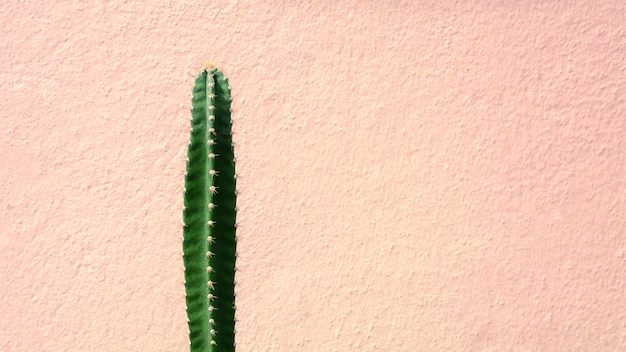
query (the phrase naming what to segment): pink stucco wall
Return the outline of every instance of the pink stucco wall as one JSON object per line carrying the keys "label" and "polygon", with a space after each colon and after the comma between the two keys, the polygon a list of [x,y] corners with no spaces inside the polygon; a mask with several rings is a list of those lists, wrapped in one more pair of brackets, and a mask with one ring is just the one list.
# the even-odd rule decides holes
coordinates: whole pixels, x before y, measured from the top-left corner
{"label": "pink stucco wall", "polygon": [[233,91],[239,194],[238,348],[249,351],[626,351],[626,6],[622,0],[564,1],[121,1],[1,1],[0,8],[0,351],[185,351],[187,346],[181,252],[181,217],[183,180],[192,80],[206,59],[213,59],[229,75]]}

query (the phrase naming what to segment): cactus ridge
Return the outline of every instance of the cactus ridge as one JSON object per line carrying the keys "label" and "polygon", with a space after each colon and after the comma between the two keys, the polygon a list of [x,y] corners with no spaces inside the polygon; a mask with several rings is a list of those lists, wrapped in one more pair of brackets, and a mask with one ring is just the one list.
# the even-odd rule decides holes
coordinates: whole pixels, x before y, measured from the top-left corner
{"label": "cactus ridge", "polygon": [[231,95],[228,81],[222,72],[213,67],[207,67],[197,76],[193,89],[191,120],[191,133],[187,155],[183,216],[183,259],[185,267],[185,289],[191,352],[224,351],[234,351],[235,311],[234,281],[236,253],[236,190],[234,151],[232,142]]}

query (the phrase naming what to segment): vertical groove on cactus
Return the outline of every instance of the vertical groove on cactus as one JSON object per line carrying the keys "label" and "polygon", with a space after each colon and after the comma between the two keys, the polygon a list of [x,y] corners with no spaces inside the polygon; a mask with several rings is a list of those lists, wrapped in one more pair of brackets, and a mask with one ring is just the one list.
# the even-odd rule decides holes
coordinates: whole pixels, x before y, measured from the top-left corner
{"label": "vertical groove on cactus", "polygon": [[234,322],[235,308],[234,285],[236,250],[235,220],[236,216],[235,167],[231,123],[231,95],[228,81],[222,72],[209,66],[197,76],[193,90],[191,128],[191,135],[188,148],[185,184],[183,219],[183,259],[185,267],[185,288],[191,352],[222,351],[234,351]]}

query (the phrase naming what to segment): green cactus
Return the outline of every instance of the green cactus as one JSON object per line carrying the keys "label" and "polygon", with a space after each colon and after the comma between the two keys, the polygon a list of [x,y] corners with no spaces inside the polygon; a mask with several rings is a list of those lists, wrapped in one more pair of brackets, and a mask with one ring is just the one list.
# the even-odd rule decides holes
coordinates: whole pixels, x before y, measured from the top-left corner
{"label": "green cactus", "polygon": [[193,91],[191,121],[191,135],[188,148],[185,182],[183,221],[183,258],[185,269],[185,283],[187,311],[191,352],[224,351],[234,351],[235,309],[234,283],[236,252],[235,220],[236,214],[235,167],[231,128],[231,96],[229,84],[223,73],[210,64],[197,75]]}

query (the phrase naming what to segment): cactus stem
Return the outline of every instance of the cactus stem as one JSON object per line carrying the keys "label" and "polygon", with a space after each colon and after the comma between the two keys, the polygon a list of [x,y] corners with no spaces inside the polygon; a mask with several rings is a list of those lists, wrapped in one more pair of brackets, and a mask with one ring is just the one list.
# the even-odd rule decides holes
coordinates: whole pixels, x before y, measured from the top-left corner
{"label": "cactus stem", "polygon": [[234,288],[236,241],[235,229],[236,217],[236,199],[234,149],[232,142],[231,95],[227,80],[221,72],[209,63],[197,77],[193,90],[192,105],[191,135],[187,152],[183,215],[183,257],[185,265],[185,287],[191,352],[203,352],[214,351],[217,344],[225,352],[234,351]]}

